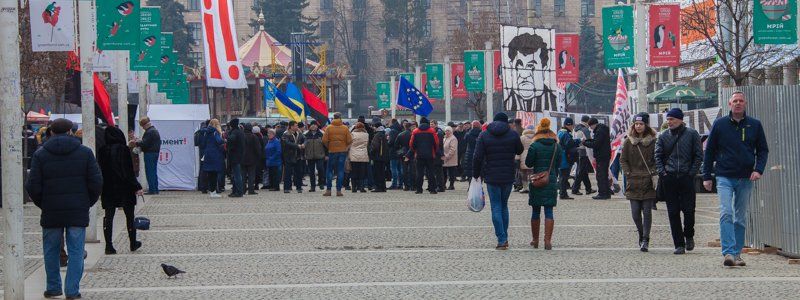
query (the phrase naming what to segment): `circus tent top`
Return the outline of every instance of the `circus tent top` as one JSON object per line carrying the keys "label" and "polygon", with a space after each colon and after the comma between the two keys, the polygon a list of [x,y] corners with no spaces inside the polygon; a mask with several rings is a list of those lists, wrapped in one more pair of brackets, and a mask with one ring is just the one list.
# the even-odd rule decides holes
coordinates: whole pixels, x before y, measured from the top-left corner
{"label": "circus tent top", "polygon": [[[253,67],[257,62],[259,67],[266,67],[273,64],[273,52],[274,54],[274,63],[288,69],[292,61],[290,48],[283,45],[264,30],[263,23],[263,14],[259,14],[259,21],[260,27],[258,33],[239,48],[239,55],[244,66]],[[319,67],[319,63],[306,59],[306,65],[314,68]]]}

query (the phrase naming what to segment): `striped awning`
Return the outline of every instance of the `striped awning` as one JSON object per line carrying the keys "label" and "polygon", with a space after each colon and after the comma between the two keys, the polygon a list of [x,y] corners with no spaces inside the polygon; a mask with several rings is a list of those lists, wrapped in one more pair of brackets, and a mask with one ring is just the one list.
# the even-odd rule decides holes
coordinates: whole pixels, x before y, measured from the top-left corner
{"label": "striped awning", "polygon": [[[248,67],[253,67],[257,62],[260,67],[265,67],[269,66],[273,63],[272,58],[273,52],[275,52],[275,63],[288,69],[291,64],[291,49],[282,45],[272,36],[262,30],[240,47],[239,54],[242,64]],[[306,64],[313,68],[317,67],[319,63],[307,59]]]}

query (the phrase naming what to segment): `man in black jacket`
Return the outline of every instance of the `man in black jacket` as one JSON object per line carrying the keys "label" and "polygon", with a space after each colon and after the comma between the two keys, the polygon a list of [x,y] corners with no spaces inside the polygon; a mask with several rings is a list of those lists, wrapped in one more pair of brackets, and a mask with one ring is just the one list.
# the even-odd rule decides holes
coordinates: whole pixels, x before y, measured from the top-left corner
{"label": "man in black jacket", "polygon": [[414,161],[413,156],[409,156],[405,155],[409,152],[409,146],[412,132],[416,129],[417,125],[412,122],[410,122],[405,125],[404,131],[399,134],[396,141],[397,152],[403,161],[402,163],[403,187],[404,191],[416,190],[415,185],[416,185]]}
{"label": "man in black jacket", "polygon": [[[198,148],[201,158],[205,150],[205,136],[208,120],[203,122],[202,121],[200,128],[194,134],[194,146]],[[205,170],[204,172],[202,166],[203,164],[203,160],[199,158],[198,162],[199,166],[199,172],[197,182],[197,189],[204,194],[206,194],[208,190],[207,185],[207,176]]]}
{"label": "man in black jacket", "polygon": [[244,189],[242,171],[242,162],[245,152],[245,137],[239,125],[239,118],[234,118],[229,122],[230,132],[228,133],[227,142],[228,160],[231,170],[232,184],[233,182],[232,193],[228,197],[242,197],[244,194]]}
{"label": "man in black jacket", "polygon": [[375,190],[372,192],[386,192],[386,185],[385,174],[387,163],[390,161],[391,149],[388,144],[388,139],[383,126],[379,123],[374,123],[373,126],[375,129],[375,135],[369,145],[369,155],[373,162],[373,174],[375,186]]}
{"label": "man in black jacket", "polygon": [[416,129],[412,132],[409,144],[409,151],[407,156],[413,157],[416,162],[416,194],[422,194],[422,189],[424,176],[428,177],[428,191],[432,194],[437,194],[438,185],[434,173],[434,161],[438,156],[440,145],[438,136],[435,131],[430,125],[429,121],[423,117],[420,122],[420,127]]}
{"label": "man in black jacket", "polygon": [[287,130],[283,135],[281,139],[281,146],[284,169],[284,193],[290,193],[293,182],[298,193],[302,193],[302,186],[305,167],[305,164],[302,159],[302,153],[305,146],[305,140],[304,136],[299,130],[297,122],[293,121],[289,121]]}
{"label": "man in black jacket", "polygon": [[160,134],[152,124],[150,118],[145,117],[140,120],[140,125],[145,131],[140,141],[136,142],[136,146],[138,146],[144,154],[145,169],[148,186],[148,195],[155,195],[159,193],[158,184],[157,166],[161,144]]}
{"label": "man in black jacket", "polygon": [[611,155],[611,151],[610,130],[608,126],[600,123],[596,118],[592,118],[587,122],[593,132],[593,138],[584,140],[583,145],[594,150],[594,154],[596,161],[596,178],[598,186],[598,195],[592,198],[596,200],[601,200],[610,199],[611,195],[609,177],[609,170]]}
{"label": "man in black jacket", "polygon": [[261,159],[263,155],[263,149],[259,137],[252,132],[253,126],[250,124],[244,124],[244,154],[241,163],[245,170],[248,194],[251,195],[257,195],[255,191],[257,183],[256,178],[256,171],[259,164],[265,164]]}
{"label": "man in black jacket", "polygon": [[72,128],[72,122],[65,119],[56,119],[51,127],[54,135],[38,150],[33,154],[30,172],[25,188],[36,206],[41,208],[40,224],[42,228],[44,262],[48,284],[43,295],[48,298],[62,295],[59,258],[62,240],[66,236],[66,244],[69,257],[64,288],[67,298],[80,298],[79,284],[83,273],[83,262],[85,230],[89,223],[89,208],[97,202],[102,190],[103,181],[100,169],[91,150],[81,145],[79,140],[65,134]]}
{"label": "man in black jacket", "polygon": [[434,167],[433,171],[436,178],[437,186],[437,192],[445,192],[445,187],[446,181],[444,177],[443,160],[443,152],[444,136],[445,136],[444,132],[438,125],[438,121],[432,119],[431,126],[434,130],[440,146],[437,151],[436,156],[434,159]]}

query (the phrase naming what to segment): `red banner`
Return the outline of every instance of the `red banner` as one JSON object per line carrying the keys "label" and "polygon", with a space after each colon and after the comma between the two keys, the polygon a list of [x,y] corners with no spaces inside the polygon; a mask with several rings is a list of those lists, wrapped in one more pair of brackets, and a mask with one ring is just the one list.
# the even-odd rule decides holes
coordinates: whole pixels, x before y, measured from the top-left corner
{"label": "red banner", "polygon": [[555,48],[557,61],[556,62],[556,79],[557,83],[578,83],[579,79],[580,59],[580,34],[556,34],[556,46]]}
{"label": "red banner", "polygon": [[680,24],[680,14],[681,10],[679,4],[672,4],[658,5],[654,4],[649,6],[649,56],[650,66],[657,67],[668,67],[680,65],[680,47],[681,43]]}
{"label": "red banner", "polygon": [[427,73],[421,73],[420,86],[419,90],[427,97],[427,86],[428,82],[427,77]]}
{"label": "red banner", "polygon": [[467,98],[468,94],[464,83],[465,67],[464,63],[451,63],[451,89],[453,98]]}
{"label": "red banner", "polygon": [[493,53],[493,61],[494,83],[494,88],[495,92],[503,92],[502,73],[502,66],[501,51],[496,49]]}

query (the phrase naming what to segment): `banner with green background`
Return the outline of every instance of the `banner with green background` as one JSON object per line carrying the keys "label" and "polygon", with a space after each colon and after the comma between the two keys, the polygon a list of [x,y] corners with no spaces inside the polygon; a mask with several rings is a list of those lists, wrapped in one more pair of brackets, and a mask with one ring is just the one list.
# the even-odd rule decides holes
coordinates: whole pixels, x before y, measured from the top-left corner
{"label": "banner with green background", "polygon": [[468,50],[470,51],[464,51],[465,77],[464,83],[467,91],[478,92],[485,90],[485,53],[481,50]]}
{"label": "banner with green background", "polygon": [[398,75],[398,86],[399,84],[399,77],[403,77],[407,80],[413,85],[415,85],[415,87],[419,89],[422,87],[416,87],[415,78],[415,73],[401,73],[399,74]]}
{"label": "banner with green background", "polygon": [[605,69],[615,69],[635,66],[634,33],[634,18],[632,6],[626,5],[605,7],[602,9],[603,31],[603,48]]}
{"label": "banner with green background", "polygon": [[160,7],[142,7],[140,22],[140,35],[138,41],[138,47],[130,52],[130,69],[134,71],[141,71],[154,70],[159,67],[161,31]]}
{"label": "banner with green background", "polygon": [[162,32],[160,42],[160,52],[158,60],[158,67],[148,71],[149,75],[148,80],[151,82],[161,83],[169,80],[172,72],[176,64],[177,58],[177,54],[173,49],[173,32]]}
{"label": "banner with green background", "polygon": [[760,44],[796,44],[797,42],[797,7],[797,0],[755,0],[753,11],[753,30],[755,43]]}
{"label": "banner with green background", "polygon": [[444,99],[444,72],[443,74],[444,64],[426,64],[427,81],[426,92],[429,98],[440,99]]}
{"label": "banner with green background", "polygon": [[140,38],[140,0],[103,0],[101,1],[95,1],[97,18],[96,27],[97,39],[96,37],[97,47],[101,50],[133,50],[138,49],[138,41]]}
{"label": "banner with green background", "polygon": [[390,82],[376,82],[376,91],[377,109],[391,109],[391,100],[390,93],[391,95],[390,86]]}

